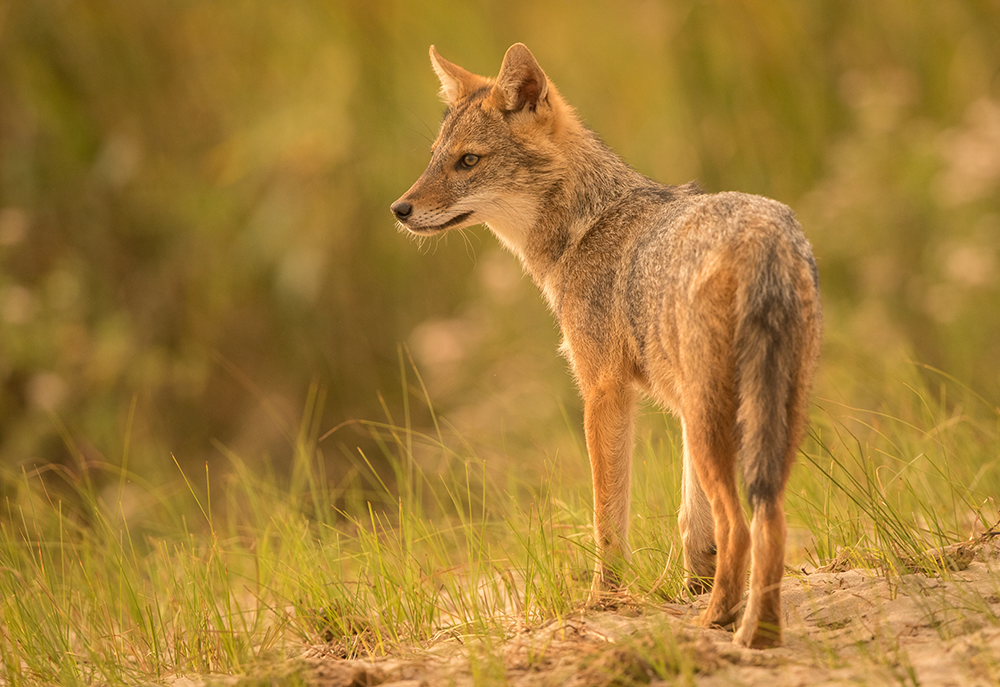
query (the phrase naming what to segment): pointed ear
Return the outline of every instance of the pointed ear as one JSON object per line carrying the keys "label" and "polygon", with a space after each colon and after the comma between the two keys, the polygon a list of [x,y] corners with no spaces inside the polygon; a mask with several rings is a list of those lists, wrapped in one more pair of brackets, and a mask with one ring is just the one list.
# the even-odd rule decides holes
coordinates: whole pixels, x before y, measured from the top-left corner
{"label": "pointed ear", "polygon": [[432,65],[441,83],[441,97],[449,106],[473,92],[488,85],[488,81],[484,78],[474,74],[446,60],[437,53],[436,48],[432,45],[429,52]]}
{"label": "pointed ear", "polygon": [[531,53],[525,45],[518,43],[509,48],[505,56],[491,96],[501,109],[513,112],[527,107],[533,111],[541,103],[547,102],[548,88],[548,79]]}

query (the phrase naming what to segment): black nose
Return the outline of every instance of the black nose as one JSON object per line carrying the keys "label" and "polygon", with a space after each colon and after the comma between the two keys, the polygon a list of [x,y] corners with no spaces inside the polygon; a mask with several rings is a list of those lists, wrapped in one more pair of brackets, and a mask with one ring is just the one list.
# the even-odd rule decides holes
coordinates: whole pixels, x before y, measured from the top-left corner
{"label": "black nose", "polygon": [[397,219],[404,222],[412,213],[413,209],[411,203],[401,200],[396,202],[391,206],[391,210]]}

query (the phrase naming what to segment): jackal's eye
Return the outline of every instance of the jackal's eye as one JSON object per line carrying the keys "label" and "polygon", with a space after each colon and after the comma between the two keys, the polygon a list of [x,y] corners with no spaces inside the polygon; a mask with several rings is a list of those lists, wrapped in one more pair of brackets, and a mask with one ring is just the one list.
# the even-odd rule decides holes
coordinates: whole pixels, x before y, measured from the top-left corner
{"label": "jackal's eye", "polygon": [[480,156],[471,153],[467,153],[462,156],[459,162],[459,167],[463,169],[470,169],[476,165],[480,159]]}

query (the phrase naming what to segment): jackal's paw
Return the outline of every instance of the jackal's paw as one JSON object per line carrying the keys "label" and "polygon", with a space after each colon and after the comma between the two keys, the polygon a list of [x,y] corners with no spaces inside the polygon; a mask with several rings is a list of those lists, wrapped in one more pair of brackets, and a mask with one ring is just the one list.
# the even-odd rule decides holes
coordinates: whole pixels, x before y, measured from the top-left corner
{"label": "jackal's paw", "polygon": [[692,546],[686,546],[684,550],[685,566],[688,572],[685,582],[687,590],[694,595],[705,593],[711,590],[716,570],[716,549],[713,544],[710,548],[699,550]]}
{"label": "jackal's paw", "polygon": [[688,592],[693,596],[698,596],[710,592],[713,584],[713,577],[702,577],[690,575],[685,580],[685,586]]}
{"label": "jackal's paw", "polygon": [[591,591],[585,604],[585,608],[591,610],[618,610],[624,607],[636,606],[636,602],[626,587],[609,591]]}
{"label": "jackal's paw", "polygon": [[696,620],[697,624],[706,628],[712,628],[731,629],[735,624],[737,617],[737,613],[727,608],[723,608],[721,604],[713,603],[711,600],[708,607]]}
{"label": "jackal's paw", "polygon": [[586,608],[597,608],[604,609],[616,607],[628,596],[628,592],[621,584],[618,576],[608,571],[598,571],[595,575],[586,604]]}
{"label": "jackal's paw", "polygon": [[755,649],[765,649],[780,646],[782,642],[781,629],[779,624],[761,622],[757,623],[744,621],[734,635],[733,642],[742,646]]}

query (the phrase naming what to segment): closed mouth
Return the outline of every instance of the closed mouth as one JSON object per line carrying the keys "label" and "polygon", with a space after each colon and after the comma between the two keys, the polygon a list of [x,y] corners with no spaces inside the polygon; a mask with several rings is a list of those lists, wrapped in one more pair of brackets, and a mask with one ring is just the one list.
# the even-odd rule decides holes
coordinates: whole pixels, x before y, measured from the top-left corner
{"label": "closed mouth", "polygon": [[443,224],[431,227],[407,227],[411,232],[421,234],[433,234],[461,224],[471,216],[474,212],[470,211],[457,215]]}

